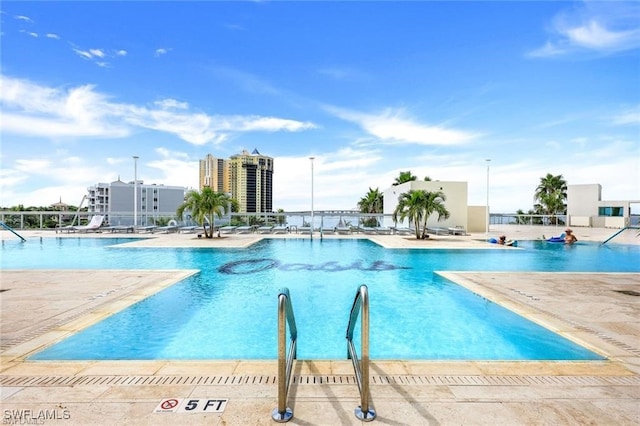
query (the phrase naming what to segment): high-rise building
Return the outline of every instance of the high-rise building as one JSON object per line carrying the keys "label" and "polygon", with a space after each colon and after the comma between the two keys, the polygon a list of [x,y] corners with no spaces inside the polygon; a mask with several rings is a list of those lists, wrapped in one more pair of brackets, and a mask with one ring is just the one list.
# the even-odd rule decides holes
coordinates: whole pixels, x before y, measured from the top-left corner
{"label": "high-rise building", "polygon": [[226,160],[217,158],[210,154],[208,154],[204,159],[199,161],[199,189],[201,190],[205,187],[210,187],[216,192],[230,193],[230,174],[228,170],[228,161]]}
{"label": "high-rise building", "polygon": [[231,197],[236,199],[239,205],[239,212],[255,213],[262,212],[272,212],[273,196],[273,173],[274,165],[273,158],[261,155],[256,148],[251,154],[245,150],[241,153],[230,157],[229,162],[230,181]]}

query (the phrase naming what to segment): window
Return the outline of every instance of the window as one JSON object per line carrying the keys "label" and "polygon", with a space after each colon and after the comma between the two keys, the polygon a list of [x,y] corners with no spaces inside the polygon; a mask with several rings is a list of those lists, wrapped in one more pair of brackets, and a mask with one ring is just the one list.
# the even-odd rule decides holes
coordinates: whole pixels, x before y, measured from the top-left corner
{"label": "window", "polygon": [[599,216],[614,217],[623,217],[624,215],[624,211],[623,207],[599,207],[598,214]]}

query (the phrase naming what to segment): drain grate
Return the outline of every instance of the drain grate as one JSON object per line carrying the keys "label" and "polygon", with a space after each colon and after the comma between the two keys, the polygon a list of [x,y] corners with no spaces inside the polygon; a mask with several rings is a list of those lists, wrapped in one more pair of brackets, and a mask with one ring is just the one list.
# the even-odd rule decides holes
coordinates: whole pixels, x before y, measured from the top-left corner
{"label": "drain grate", "polygon": [[[277,384],[276,376],[253,375],[241,376],[94,376],[0,376],[0,385],[6,387],[70,387],[99,385],[120,386],[204,385],[213,386],[221,386],[240,385],[247,386],[266,385],[273,386]],[[517,386],[540,385],[572,385],[595,386],[611,385],[624,386],[640,386],[640,375],[624,376],[467,376],[445,375],[372,375],[369,382],[373,386],[421,386]],[[326,376],[298,375],[292,377],[292,384],[297,386],[316,385],[332,386],[337,385],[357,385],[354,375],[332,375]]]}
{"label": "drain grate", "polygon": [[616,292],[627,295],[634,296],[640,296],[640,292],[639,292],[632,290],[613,290]]}

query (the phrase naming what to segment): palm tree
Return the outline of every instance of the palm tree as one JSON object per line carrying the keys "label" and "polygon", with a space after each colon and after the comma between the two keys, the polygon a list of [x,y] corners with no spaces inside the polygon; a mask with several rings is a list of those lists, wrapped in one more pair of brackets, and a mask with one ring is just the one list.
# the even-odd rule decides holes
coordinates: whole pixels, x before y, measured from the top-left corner
{"label": "palm tree", "polygon": [[[187,192],[184,202],[178,208],[176,214],[182,220],[183,214],[186,210],[190,211],[192,216],[195,221],[202,224],[204,231],[205,238],[212,238],[215,227],[215,216],[221,218],[226,213],[231,201],[228,195],[222,192],[215,192],[211,187],[204,187],[201,192],[193,190]],[[205,222],[210,223],[208,229]]]}
{"label": "palm tree", "polygon": [[423,190],[411,190],[406,193],[402,193],[398,199],[398,204],[393,214],[393,218],[394,222],[403,221],[406,217],[414,225],[417,239],[423,239],[427,238],[427,219],[434,213],[438,213],[438,221],[449,218],[450,214],[443,203],[446,199],[445,194],[440,191],[431,192]]}
{"label": "palm tree", "polygon": [[395,178],[395,180],[392,186],[396,186],[410,181],[414,181],[417,180],[417,176],[413,175],[410,171],[402,171],[404,172],[400,172],[399,176]]}
{"label": "palm tree", "polygon": [[534,196],[534,202],[538,202],[533,206],[539,214],[552,215],[552,223],[555,223],[555,215],[560,214],[566,214],[567,183],[560,174],[555,176],[549,173],[540,179],[540,183],[536,189]]}
{"label": "palm tree", "polygon": [[[374,189],[369,188],[368,193],[362,198],[358,202],[358,207],[360,212],[370,214],[383,213],[383,195],[378,188]],[[379,221],[374,217],[363,220],[363,224],[366,226],[377,226]]]}

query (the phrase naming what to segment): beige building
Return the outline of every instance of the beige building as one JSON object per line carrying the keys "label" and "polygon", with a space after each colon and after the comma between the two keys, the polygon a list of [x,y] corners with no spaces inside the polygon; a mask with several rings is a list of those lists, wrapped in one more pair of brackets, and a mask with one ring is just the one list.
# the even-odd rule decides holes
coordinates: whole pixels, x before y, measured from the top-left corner
{"label": "beige building", "polygon": [[273,158],[260,154],[256,148],[252,153],[244,150],[239,154],[232,156],[227,160],[217,158],[210,154],[200,161],[199,170],[199,186],[201,191],[204,187],[211,187],[214,191],[227,193],[238,202],[240,213],[251,213],[272,212],[273,196],[273,169],[274,163]]}
{"label": "beige building", "polygon": [[[450,228],[461,227],[470,232],[484,231],[487,221],[487,212],[485,206],[468,206],[468,197],[467,182],[429,181],[412,181],[390,187],[383,192],[384,201],[383,214],[392,215],[398,205],[398,196],[411,190],[423,190],[431,192],[442,191],[446,199],[444,204],[451,215],[447,220],[438,221],[437,213],[430,216],[427,223],[428,228]],[[385,216],[384,226],[395,226],[390,216]],[[410,223],[406,222],[396,224],[400,227],[409,227]]]}
{"label": "beige building", "polygon": [[244,150],[239,154],[230,157],[229,161],[230,181],[230,186],[232,197],[238,201],[239,207],[239,212],[257,213],[262,212],[272,212],[273,196],[273,173],[274,165],[273,158],[261,155],[256,148],[252,153]]}
{"label": "beige building", "polygon": [[217,192],[230,193],[230,181],[229,164],[227,160],[217,158],[210,154],[208,154],[204,159],[199,161],[199,189],[201,190],[205,187],[209,187]]}

